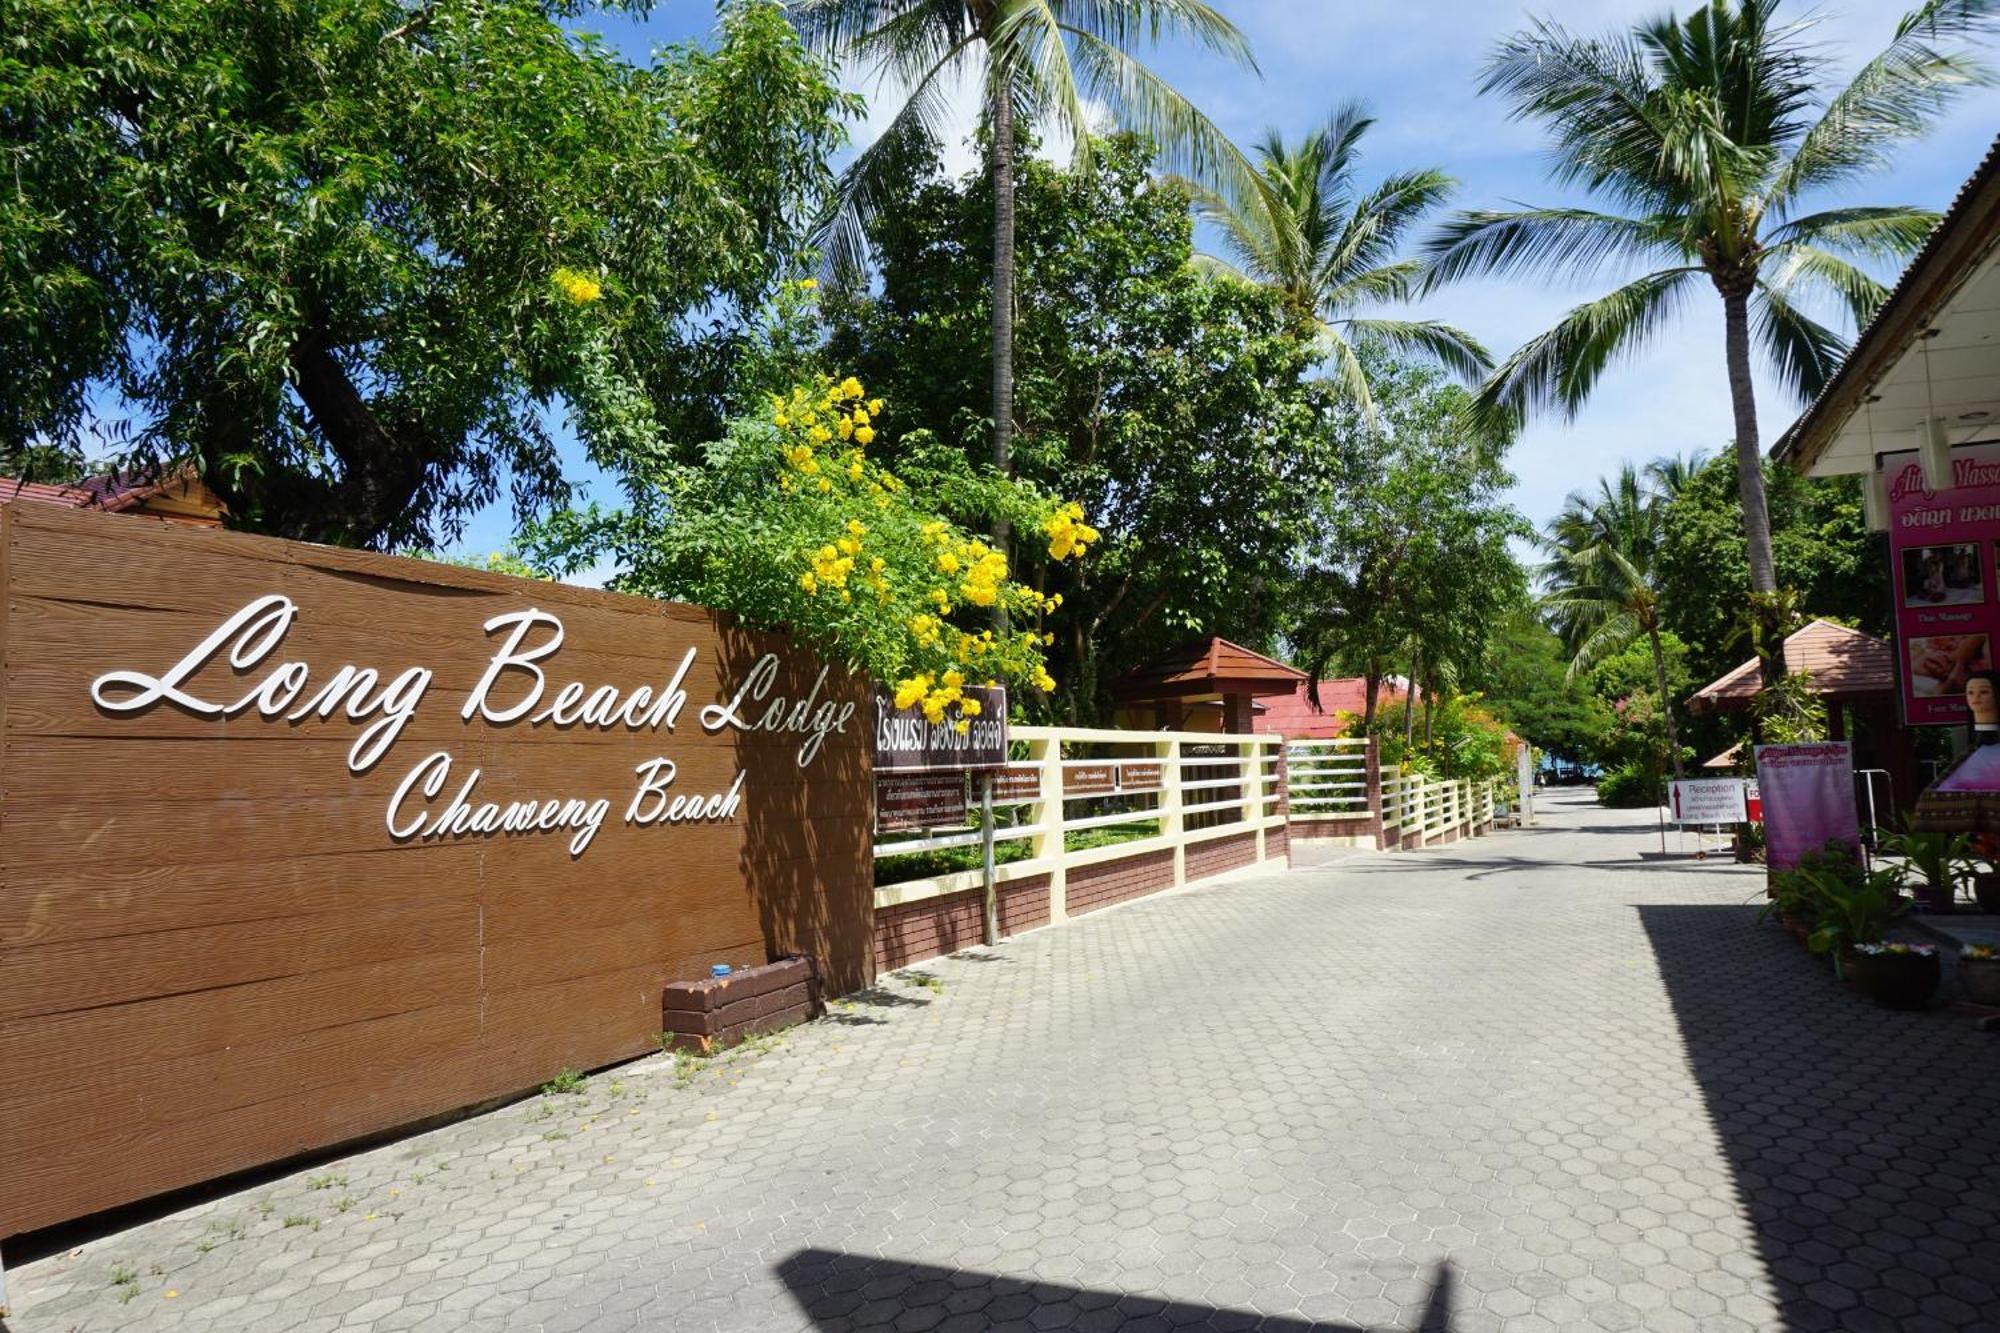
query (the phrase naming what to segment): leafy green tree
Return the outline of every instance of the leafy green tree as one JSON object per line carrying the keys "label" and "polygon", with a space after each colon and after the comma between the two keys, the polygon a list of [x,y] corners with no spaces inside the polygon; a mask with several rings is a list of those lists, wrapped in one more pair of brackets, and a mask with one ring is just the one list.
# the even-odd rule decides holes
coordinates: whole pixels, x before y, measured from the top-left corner
{"label": "leafy green tree", "polygon": [[1529,534],[1523,520],[1503,499],[1511,478],[1464,427],[1468,394],[1430,365],[1394,361],[1367,351],[1364,355],[1378,411],[1371,415],[1349,398],[1328,428],[1337,444],[1305,549],[1290,636],[1300,661],[1315,679],[1336,664],[1365,677],[1365,725],[1372,727],[1383,679],[1400,672],[1436,693],[1483,662],[1492,629],[1524,595],[1525,577],[1508,544]]}
{"label": "leafy green tree", "polygon": [[1013,470],[1012,437],[1015,429],[1016,195],[1020,141],[1016,120],[1073,138],[1080,166],[1087,166],[1091,148],[1088,103],[1107,108],[1120,127],[1145,134],[1165,149],[1171,162],[1198,176],[1241,177],[1241,156],[1207,117],[1132,54],[1133,47],[1167,37],[1187,38],[1254,71],[1248,45],[1235,27],[1201,0],[876,0],[793,0],[791,15],[812,47],[871,68],[909,89],[904,104],[883,134],[852,164],[842,182],[842,204],[825,233],[834,262],[852,271],[861,268],[869,227],[899,198],[904,157],[913,140],[935,144],[955,82],[968,77],[980,90],[991,197],[991,458],[1003,474]]}
{"label": "leafy green tree", "polygon": [[[1742,616],[1750,592],[1732,459],[1720,457],[1707,461],[1664,511],[1658,567],[1663,623],[1690,646],[1690,666],[1699,685],[1719,677],[1753,654]],[[1829,616],[1881,637],[1890,633],[1886,539],[1867,530],[1859,482],[1854,478],[1809,479],[1787,466],[1765,465],[1775,567],[1781,588],[1796,590],[1796,604],[1805,616]]]}
{"label": "leafy green tree", "polygon": [[[1506,359],[1483,386],[1478,406],[1486,416],[1518,423],[1532,407],[1575,415],[1611,362],[1635,354],[1670,321],[1704,280],[1720,297],[1741,507],[1753,604],[1772,617],[1777,581],[1751,372],[1753,339],[1786,387],[1804,399],[1817,394],[1845,352],[1841,336],[1806,313],[1812,299],[1831,299],[1859,326],[1873,314],[1886,292],[1860,265],[1909,256],[1934,226],[1936,214],[1906,205],[1837,205],[1806,212],[1807,201],[1882,169],[1896,147],[1925,133],[1957,95],[1987,78],[1984,66],[1948,43],[1990,25],[1996,6],[1988,0],[1931,0],[1900,22],[1890,43],[1836,92],[1826,89],[1834,55],[1809,39],[1807,22],[1780,23],[1777,0],[1716,0],[1680,20],[1668,15],[1601,38],[1580,38],[1547,21],[1502,41],[1487,64],[1483,90],[1508,96],[1517,118],[1541,122],[1550,132],[1558,185],[1579,186],[1625,209],[1621,214],[1558,206],[1460,213],[1429,244],[1432,284],[1484,273],[1569,279],[1631,264],[1651,270],[1579,308]],[[1773,678],[1783,672],[1782,654],[1765,660]]]}
{"label": "leafy green tree", "polygon": [[856,107],[767,0],[728,3],[716,49],[675,48],[641,69],[573,29],[585,0],[157,0],[0,0],[0,138],[10,171],[0,210],[0,432],[8,463],[44,441],[75,455],[97,436],[95,403],[120,399],[135,418],[128,450],[141,465],[193,459],[243,527],[358,546],[436,546],[505,487],[523,514],[567,496],[550,427],[587,373],[645,390],[649,369],[684,344],[687,316],[759,296],[783,270],[833,181],[826,162]]}
{"label": "leafy green tree", "polygon": [[1259,188],[1230,197],[1204,189],[1196,192],[1200,216],[1219,230],[1228,259],[1203,256],[1209,268],[1280,290],[1293,312],[1316,328],[1341,384],[1360,401],[1371,404],[1367,375],[1352,340],[1362,337],[1399,352],[1429,356],[1470,381],[1491,370],[1491,356],[1469,333],[1440,322],[1361,315],[1363,307],[1406,300],[1422,271],[1421,262],[1396,256],[1408,229],[1450,197],[1456,182],[1435,166],[1398,172],[1363,190],[1356,179],[1363,138],[1375,122],[1358,103],[1349,103],[1294,147],[1274,127],[1256,149]]}
{"label": "leafy green tree", "polygon": [[[1292,559],[1320,489],[1332,473],[1331,388],[1307,379],[1316,353],[1274,292],[1204,277],[1191,266],[1192,228],[1184,190],[1152,179],[1147,146],[1127,135],[1097,143],[1091,171],[1028,162],[1020,182],[1017,473],[1048,491],[1079,501],[1104,538],[1085,566],[1052,562],[1025,544],[1015,553],[1023,576],[1063,602],[1040,626],[1058,637],[1050,652],[1063,717],[1105,720],[1113,708],[1108,686],[1119,674],[1194,633],[1215,633],[1263,646],[1276,634]],[[987,425],[977,408],[990,286],[978,255],[993,201],[990,178],[942,181],[932,160],[910,171],[896,199],[876,217],[870,236],[882,275],[877,290],[829,295],[830,358],[874,386],[904,429],[983,459]]]}
{"label": "leafy green tree", "polygon": [[1384,707],[1369,732],[1380,740],[1382,761],[1386,768],[1421,771],[1446,780],[1480,780],[1505,777],[1512,773],[1519,739],[1509,737],[1507,724],[1497,718],[1477,694],[1452,693],[1424,703],[1425,733],[1421,744],[1410,741],[1413,728],[1407,699],[1397,698]]}
{"label": "leafy green tree", "polygon": [[1667,750],[1676,778],[1684,775],[1661,631],[1661,600],[1656,582],[1665,500],[1629,462],[1613,478],[1601,479],[1596,495],[1573,491],[1541,540],[1547,559],[1538,572],[1544,586],[1543,600],[1571,656],[1571,671],[1584,671],[1641,638],[1649,645]]}
{"label": "leafy green tree", "polygon": [[1599,696],[1569,670],[1569,658],[1558,636],[1527,606],[1512,611],[1495,629],[1485,664],[1474,677],[1482,689],[1484,705],[1522,737],[1557,760],[1578,765],[1599,762],[1601,741],[1612,725],[1611,713]]}

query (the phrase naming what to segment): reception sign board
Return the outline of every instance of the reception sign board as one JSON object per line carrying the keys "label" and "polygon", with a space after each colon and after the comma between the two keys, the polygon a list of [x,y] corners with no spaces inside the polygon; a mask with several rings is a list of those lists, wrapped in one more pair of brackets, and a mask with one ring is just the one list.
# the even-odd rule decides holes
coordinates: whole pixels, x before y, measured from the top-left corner
{"label": "reception sign board", "polygon": [[12,1092],[0,1126],[0,1237],[385,1130],[656,1048],[664,985],[795,951],[819,956],[836,991],[865,983],[872,967],[869,716],[865,684],[770,635],[750,633],[705,610],[422,562],[18,503],[0,513],[0,1061]]}
{"label": "reception sign board", "polygon": [[1968,673],[1993,666],[2000,641],[2000,580],[1996,580],[1996,541],[2000,541],[2000,445],[1981,445],[1952,451],[1954,486],[1942,491],[1927,490],[1923,470],[1915,454],[1897,454],[1886,466],[1891,519],[1890,540],[1903,715],[1910,726],[1964,724],[1968,719],[1963,690]]}
{"label": "reception sign board", "polygon": [[1777,870],[1796,868],[1802,855],[1820,849],[1831,840],[1859,846],[1860,834],[1851,751],[1846,741],[1761,745],[1754,749],[1766,842],[1766,865]]}
{"label": "reception sign board", "polygon": [[1680,824],[1714,825],[1744,823],[1747,819],[1744,781],[1740,778],[1684,779],[1670,783],[1670,808],[1673,821]]}

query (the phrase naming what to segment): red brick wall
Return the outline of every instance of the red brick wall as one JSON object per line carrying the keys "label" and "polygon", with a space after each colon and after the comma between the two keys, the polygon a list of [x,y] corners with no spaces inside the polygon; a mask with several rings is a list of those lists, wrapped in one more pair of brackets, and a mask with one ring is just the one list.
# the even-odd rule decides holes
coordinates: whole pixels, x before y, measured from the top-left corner
{"label": "red brick wall", "polygon": [[[982,890],[971,890],[878,909],[875,918],[875,957],[878,971],[891,970],[982,943]],[[999,885],[998,914],[1002,935],[1011,935],[1048,924],[1050,913],[1048,875],[1042,874]]]}
{"label": "red brick wall", "polygon": [[1220,838],[1188,846],[1186,853],[1186,877],[1189,882],[1208,877],[1254,863],[1256,859],[1256,836],[1254,832]]}
{"label": "red brick wall", "polygon": [[1317,818],[1303,817],[1292,820],[1290,826],[1302,838],[1359,837],[1374,834],[1377,830],[1372,818],[1366,814],[1343,818]]}
{"label": "red brick wall", "polygon": [[1074,916],[1169,888],[1173,883],[1173,851],[1168,849],[1143,853],[1071,870],[1066,879],[1066,903],[1069,914]]}
{"label": "red brick wall", "polygon": [[1266,858],[1272,860],[1284,859],[1289,866],[1289,825],[1280,825],[1266,831]]}

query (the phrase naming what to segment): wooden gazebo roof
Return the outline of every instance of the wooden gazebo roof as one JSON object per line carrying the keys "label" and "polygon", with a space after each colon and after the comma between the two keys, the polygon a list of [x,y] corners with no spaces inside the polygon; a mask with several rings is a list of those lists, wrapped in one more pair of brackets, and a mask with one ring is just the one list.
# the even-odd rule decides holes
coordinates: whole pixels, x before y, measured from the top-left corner
{"label": "wooden gazebo roof", "polygon": [[1304,672],[1219,637],[1187,643],[1121,678],[1112,686],[1113,697],[1128,701],[1202,697],[1221,695],[1268,695],[1291,694],[1307,678]]}
{"label": "wooden gazebo roof", "polygon": [[[1889,643],[1862,632],[1824,620],[1816,620],[1787,637],[1783,650],[1788,671],[1809,671],[1813,694],[1830,699],[1847,700],[1894,694],[1897,686],[1893,649]],[[1755,657],[1693,694],[1687,701],[1691,712],[1730,711],[1747,708],[1763,688],[1759,663]]]}

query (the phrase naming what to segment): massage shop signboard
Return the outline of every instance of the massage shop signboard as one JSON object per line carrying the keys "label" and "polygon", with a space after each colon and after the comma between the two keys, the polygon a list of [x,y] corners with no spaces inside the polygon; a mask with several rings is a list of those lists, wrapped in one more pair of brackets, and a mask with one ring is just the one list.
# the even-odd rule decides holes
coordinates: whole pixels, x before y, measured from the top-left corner
{"label": "massage shop signboard", "polygon": [[657,1048],[665,984],[797,952],[815,955],[836,994],[872,977],[871,708],[865,680],[708,610],[377,555],[21,503],[0,507],[0,1056],[16,1103],[0,1121],[0,1238],[433,1116]]}
{"label": "massage shop signboard", "polygon": [[1890,540],[1903,716],[1908,725],[1956,725],[1969,721],[1963,690],[1969,673],[1992,667],[2000,637],[2000,578],[1996,578],[1996,545],[2000,545],[2000,443],[1955,449],[1951,454],[1955,485],[1945,490],[1929,490],[1916,454],[1898,454],[1886,464],[1891,520]]}

